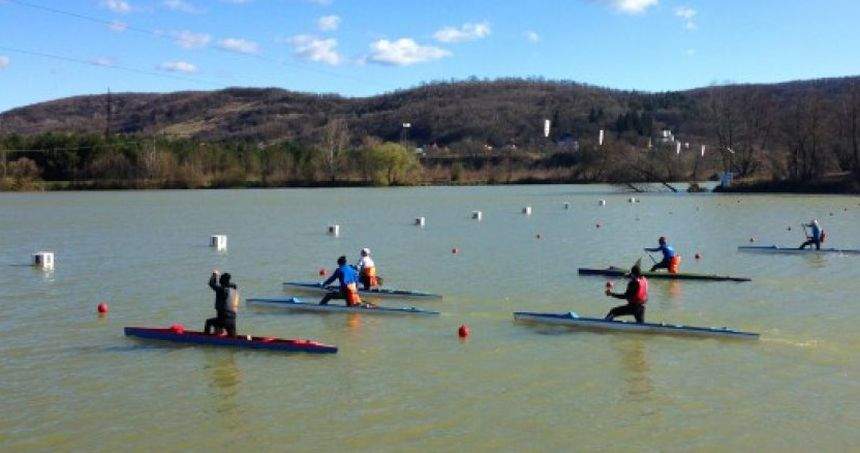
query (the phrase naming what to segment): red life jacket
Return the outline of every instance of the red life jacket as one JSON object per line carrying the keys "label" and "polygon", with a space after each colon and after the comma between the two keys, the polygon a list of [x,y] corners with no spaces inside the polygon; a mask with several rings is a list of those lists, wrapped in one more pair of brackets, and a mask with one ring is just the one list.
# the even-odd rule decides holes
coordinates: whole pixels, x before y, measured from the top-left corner
{"label": "red life jacket", "polygon": [[643,305],[647,302],[648,298],[648,281],[644,276],[640,276],[637,280],[638,285],[638,289],[632,300],[628,302],[634,304]]}

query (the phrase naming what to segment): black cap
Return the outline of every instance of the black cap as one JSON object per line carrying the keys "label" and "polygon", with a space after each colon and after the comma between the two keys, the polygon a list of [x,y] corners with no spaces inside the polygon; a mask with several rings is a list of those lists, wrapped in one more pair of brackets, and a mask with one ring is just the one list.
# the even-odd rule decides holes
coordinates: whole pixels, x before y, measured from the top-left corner
{"label": "black cap", "polygon": [[346,264],[347,262],[347,258],[344,256],[340,256],[337,261],[338,265],[342,266]]}

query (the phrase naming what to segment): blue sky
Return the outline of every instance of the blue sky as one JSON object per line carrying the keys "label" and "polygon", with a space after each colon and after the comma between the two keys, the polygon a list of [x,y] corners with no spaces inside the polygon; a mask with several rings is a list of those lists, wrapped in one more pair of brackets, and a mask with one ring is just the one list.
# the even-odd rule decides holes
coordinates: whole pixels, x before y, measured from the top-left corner
{"label": "blue sky", "polygon": [[766,82],[860,74],[860,32],[857,28],[860,6],[857,0],[708,0],[428,0],[0,0],[0,111],[30,103],[80,94],[133,91],[209,90],[231,86],[273,86],[293,90],[366,96],[431,81],[477,77],[535,76],[584,82],[608,87],[663,91],[728,82]]}

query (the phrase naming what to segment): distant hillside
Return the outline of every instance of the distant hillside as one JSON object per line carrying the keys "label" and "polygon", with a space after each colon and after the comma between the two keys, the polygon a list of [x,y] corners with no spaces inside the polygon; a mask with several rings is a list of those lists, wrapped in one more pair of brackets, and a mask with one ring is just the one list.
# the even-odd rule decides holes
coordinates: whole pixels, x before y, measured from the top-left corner
{"label": "distant hillside", "polygon": [[[553,118],[553,139],[569,134],[575,137],[594,134],[599,129],[642,136],[655,136],[663,126],[682,134],[709,137],[714,133],[709,127],[708,108],[714,107],[714,100],[732,99],[743,104],[760,102],[775,106],[789,106],[813,92],[818,96],[834,102],[846,98],[860,78],[840,78],[766,85],[745,85],[704,88],[681,92],[651,93],[613,90],[574,83],[516,79],[436,83],[366,98],[348,98],[335,95],[315,95],[276,89],[233,88],[208,92],[179,92],[166,94],[116,93],[111,95],[112,118],[110,127],[113,132],[136,135],[157,135],[215,141],[238,139],[266,142],[293,141],[306,144],[318,142],[326,123],[337,118],[345,120],[354,142],[366,135],[388,140],[401,140],[403,122],[412,123],[408,138],[419,144],[436,143],[442,146],[468,141],[499,146],[512,143],[523,145],[543,143],[542,124],[544,118]],[[2,132],[29,135],[51,132],[103,133],[107,126],[107,94],[62,99],[14,109],[2,114]]]}

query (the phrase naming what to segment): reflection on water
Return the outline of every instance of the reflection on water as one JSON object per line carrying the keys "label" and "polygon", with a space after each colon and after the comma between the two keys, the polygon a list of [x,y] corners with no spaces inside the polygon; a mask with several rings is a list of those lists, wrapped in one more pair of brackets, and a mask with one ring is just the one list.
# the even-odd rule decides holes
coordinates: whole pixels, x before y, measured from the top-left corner
{"label": "reflection on water", "polygon": [[645,337],[636,336],[635,337],[620,339],[612,342],[618,352],[619,361],[625,373],[624,380],[627,383],[626,388],[627,393],[632,399],[640,401],[649,399],[651,395],[653,388],[649,372],[650,368],[646,354]]}
{"label": "reflection on water", "polygon": [[[242,380],[241,370],[237,366],[235,360],[237,351],[230,350],[226,351],[214,350],[207,350],[205,354],[205,364],[204,372],[210,380],[211,386],[213,388],[214,408],[218,414],[227,416],[232,415],[240,416],[239,405],[239,385]],[[235,424],[228,420],[223,427],[228,429]],[[215,418],[219,420],[227,420],[220,417]]]}
{"label": "reflection on water", "polygon": [[680,281],[676,280],[670,280],[668,286],[668,295],[670,299],[677,300],[681,299],[683,295],[682,292],[682,285]]}

